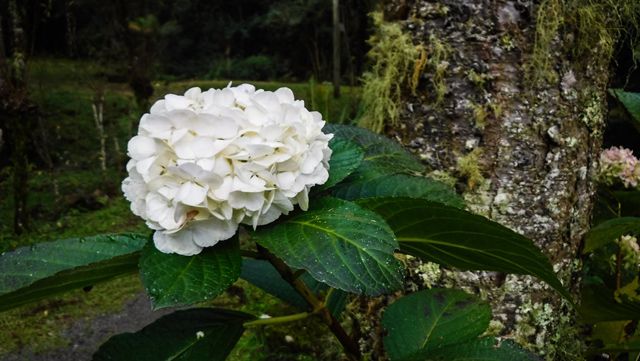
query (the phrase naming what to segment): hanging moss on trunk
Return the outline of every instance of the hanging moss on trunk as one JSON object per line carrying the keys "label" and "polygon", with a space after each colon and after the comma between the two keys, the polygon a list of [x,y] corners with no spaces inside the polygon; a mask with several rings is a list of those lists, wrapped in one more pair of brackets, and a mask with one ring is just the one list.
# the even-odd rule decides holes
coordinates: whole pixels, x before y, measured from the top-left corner
{"label": "hanging moss on trunk", "polygon": [[[529,77],[537,84],[542,80],[552,82],[556,81],[559,75],[554,67],[553,54],[558,37],[569,34],[570,41],[567,45],[575,58],[601,62],[601,66],[608,66],[613,56],[617,43],[622,40],[627,40],[632,44],[631,49],[638,43],[640,32],[640,2],[636,0],[544,0],[540,5],[537,12],[535,42],[528,70]],[[602,54],[598,59],[592,59],[593,48],[597,46]],[[582,68],[589,65],[588,61],[578,63]]]}
{"label": "hanging moss on trunk", "polygon": [[411,36],[403,32],[400,24],[384,22],[381,12],[375,12],[371,14],[377,31],[369,41],[372,47],[368,55],[372,63],[371,70],[363,74],[362,105],[362,111],[359,121],[359,125],[379,133],[383,130],[386,124],[397,125],[399,113],[398,107],[401,102],[401,97],[406,85],[411,78],[412,69],[416,63],[421,68],[420,62],[415,63],[421,53],[413,43]]}

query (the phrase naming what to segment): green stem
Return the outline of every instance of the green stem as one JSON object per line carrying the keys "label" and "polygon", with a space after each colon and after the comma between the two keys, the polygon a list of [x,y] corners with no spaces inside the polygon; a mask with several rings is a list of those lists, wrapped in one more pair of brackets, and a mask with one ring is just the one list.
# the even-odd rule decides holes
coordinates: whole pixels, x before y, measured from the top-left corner
{"label": "green stem", "polygon": [[250,327],[267,325],[283,323],[292,322],[307,318],[311,314],[307,312],[303,312],[301,313],[293,314],[285,316],[276,317],[260,319],[255,320],[244,323],[244,327]]}
{"label": "green stem", "polygon": [[294,273],[290,267],[285,264],[282,260],[271,253],[266,249],[258,245],[258,252],[262,255],[273,265],[280,274],[283,279],[293,286],[296,291],[302,296],[309,305],[314,313],[318,313],[321,317],[323,321],[342,345],[347,357],[352,361],[357,361],[362,359],[358,343],[348,335],[340,323],[331,313],[326,306],[308,287],[301,279],[295,278]]}

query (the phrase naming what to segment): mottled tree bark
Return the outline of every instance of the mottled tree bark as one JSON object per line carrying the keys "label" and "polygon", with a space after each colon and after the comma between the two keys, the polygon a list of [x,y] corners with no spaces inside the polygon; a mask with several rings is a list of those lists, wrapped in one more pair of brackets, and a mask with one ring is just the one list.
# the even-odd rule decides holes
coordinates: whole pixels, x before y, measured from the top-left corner
{"label": "mottled tree bark", "polygon": [[[551,63],[548,69],[536,68],[533,57],[539,6],[533,1],[467,0],[392,0],[385,5],[385,19],[398,22],[412,35],[416,45],[422,44],[429,58],[436,46],[446,49],[446,55],[424,70],[414,94],[406,92],[399,126],[386,131],[411,149],[433,169],[454,176],[471,209],[531,238],[549,257],[563,283],[577,293],[580,246],[589,224],[595,190],[593,174],[601,144],[608,69],[607,53],[594,43],[590,56],[574,57],[576,34],[566,29],[556,35],[544,60]],[[516,340],[554,360],[579,359],[580,342],[573,330],[574,314],[559,295],[540,282],[529,277],[480,272],[437,271],[415,261],[409,288],[423,287],[438,284],[464,288],[491,301],[494,312],[493,328],[496,333]],[[378,345],[367,344],[373,351],[373,359],[382,358]],[[380,331],[373,326],[368,337]]]}

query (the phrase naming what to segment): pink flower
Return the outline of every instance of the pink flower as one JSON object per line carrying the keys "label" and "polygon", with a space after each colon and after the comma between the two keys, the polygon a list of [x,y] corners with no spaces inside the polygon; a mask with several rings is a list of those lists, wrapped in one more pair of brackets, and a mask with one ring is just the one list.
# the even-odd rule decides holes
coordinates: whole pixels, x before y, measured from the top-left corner
{"label": "pink flower", "polygon": [[612,147],[602,152],[600,158],[600,165],[599,180],[608,185],[612,185],[617,183],[621,183],[627,188],[637,188],[640,182],[640,162],[633,154],[632,150],[620,147]]}

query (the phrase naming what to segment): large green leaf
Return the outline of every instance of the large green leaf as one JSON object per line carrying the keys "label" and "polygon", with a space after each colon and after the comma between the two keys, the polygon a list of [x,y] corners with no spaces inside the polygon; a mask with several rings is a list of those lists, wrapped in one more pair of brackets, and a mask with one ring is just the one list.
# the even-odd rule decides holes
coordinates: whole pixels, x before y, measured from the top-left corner
{"label": "large green leaf", "polygon": [[372,166],[386,173],[409,173],[411,174],[424,172],[424,167],[417,158],[407,151],[399,144],[385,137],[359,127],[336,124],[327,124],[322,131],[333,133],[337,139],[349,140],[361,146],[365,153],[363,164],[368,166]]}
{"label": "large green leaf", "polygon": [[424,360],[426,356],[443,347],[466,342],[475,339],[487,329],[491,316],[491,310],[488,304],[460,290],[450,289],[431,289],[410,294],[399,299],[389,306],[383,314],[382,323],[387,332],[384,341],[385,348],[391,360]]}
{"label": "large green leaf", "polygon": [[333,198],[323,198],[316,201],[308,212],[301,212],[280,222],[273,226],[260,228],[253,236],[257,242],[280,258],[292,268],[306,270],[315,279],[332,287],[351,292],[372,295],[377,295],[395,290],[401,287],[403,275],[401,263],[393,257],[393,252],[398,246],[393,234],[384,221],[376,214],[353,203]]}
{"label": "large green leaf", "polygon": [[147,241],[147,236],[132,234],[122,234],[120,235],[104,235],[47,242],[21,248],[0,255],[0,311],[5,310],[45,298],[54,294],[95,284],[137,270],[139,251]]}
{"label": "large green leaf", "polygon": [[439,181],[420,175],[425,172],[424,166],[410,153],[399,144],[385,137],[357,127],[341,125],[329,125],[328,129],[335,134],[336,139],[345,139],[359,144],[365,151],[364,159],[358,168],[342,182],[333,188],[332,194],[338,197],[349,200],[372,197],[400,197],[423,198],[461,208],[465,205],[462,198],[456,194],[453,188]]}
{"label": "large green leaf", "polygon": [[419,361],[539,361],[542,359],[523,349],[511,340],[507,340],[500,342],[493,338],[487,337],[460,344],[449,346],[435,351]]}
{"label": "large green leaf", "polygon": [[[243,260],[241,277],[256,286],[288,303],[301,309],[307,309],[308,305],[304,298],[298,294],[296,290],[287,282],[283,279],[275,268],[268,261],[255,259],[249,259],[245,258]],[[300,277],[313,293],[316,294],[327,289],[326,285],[316,280],[307,273],[303,273]]]}
{"label": "large green leaf", "polygon": [[175,254],[166,254],[157,250],[151,243],[143,249],[140,261],[140,269],[143,283],[152,301],[154,308],[193,304],[214,298],[223,292],[240,277],[242,259],[241,259],[237,237],[228,240],[219,242],[216,246],[205,248],[200,254],[193,256],[183,256]]}
{"label": "large green leaf", "polygon": [[533,275],[546,282],[569,300],[570,296],[556,276],[549,261],[535,245],[532,241],[495,222],[463,210],[442,204],[420,199],[398,198],[359,199],[358,203],[377,212],[385,219],[396,235],[402,251],[425,260],[469,270],[484,270]]}
{"label": "large green leaf", "polygon": [[[268,261],[255,259],[243,258],[241,278],[251,283],[264,291],[273,295],[293,306],[303,310],[308,310],[309,306],[302,296],[288,283],[282,278],[278,272]],[[326,303],[327,307],[334,316],[338,316],[344,310],[347,294],[339,290],[334,290]],[[300,277],[313,293],[317,294],[328,290],[328,286],[316,280],[307,273],[303,273]]]}
{"label": "large green leaf", "polygon": [[331,187],[345,179],[350,174],[358,168],[364,156],[364,151],[355,143],[343,139],[335,138],[330,141],[329,145],[332,150],[332,155],[329,162],[329,179],[318,189],[326,189]]}
{"label": "large green leaf", "polygon": [[367,172],[359,170],[333,189],[332,194],[340,198],[348,200],[356,200],[361,198],[384,197],[401,197],[420,198],[449,205],[458,208],[464,208],[464,201],[452,188],[445,184],[430,178],[419,176],[414,176],[403,174],[387,174],[375,172]]}
{"label": "large green leaf", "polygon": [[622,89],[610,89],[610,93],[621,102],[631,117],[633,121],[633,125],[640,131],[640,93],[626,92]]}
{"label": "large green leaf", "polygon": [[[602,348],[598,348],[598,351],[611,353],[612,352],[636,352],[640,351],[640,339],[638,336],[634,336],[629,340],[623,343],[605,344]],[[636,358],[629,357],[629,360],[636,360]]]}
{"label": "large green leaf", "polygon": [[640,302],[635,302],[627,300],[623,300],[623,302],[618,302],[614,297],[614,291],[603,285],[599,284],[589,284],[583,286],[581,290],[581,302],[578,309],[582,320],[587,323],[593,323],[607,321],[636,320],[640,318]]}
{"label": "large green leaf", "polygon": [[584,252],[586,253],[594,250],[618,239],[620,236],[632,233],[636,234],[640,233],[640,218],[632,217],[622,217],[608,220],[599,224],[590,230],[586,237]]}
{"label": "large green leaf", "polygon": [[224,361],[241,336],[244,330],[243,324],[255,318],[245,313],[227,310],[210,308],[197,308],[182,311],[178,311],[163,317],[135,333],[126,333],[114,336],[99,348],[93,357],[94,361],[198,361],[204,360],[215,361]]}

